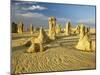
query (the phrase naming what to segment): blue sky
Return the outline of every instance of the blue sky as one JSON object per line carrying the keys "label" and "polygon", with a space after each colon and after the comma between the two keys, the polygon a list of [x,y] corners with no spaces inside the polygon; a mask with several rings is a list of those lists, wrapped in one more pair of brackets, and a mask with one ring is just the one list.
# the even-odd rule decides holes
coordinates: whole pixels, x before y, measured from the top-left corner
{"label": "blue sky", "polygon": [[35,26],[43,26],[48,27],[48,19],[51,15],[52,16],[56,17],[57,21],[57,23],[62,25],[64,27],[66,25],[67,21],[71,21],[73,25],[74,26],[75,26],[79,23],[83,23],[91,27],[95,27],[95,6],[83,5],[77,5],[65,4],[49,3],[39,2],[19,1],[12,1],[11,13],[11,17],[12,21],[13,21],[17,23],[20,21],[23,21],[26,27],[27,26],[30,24],[33,24]]}

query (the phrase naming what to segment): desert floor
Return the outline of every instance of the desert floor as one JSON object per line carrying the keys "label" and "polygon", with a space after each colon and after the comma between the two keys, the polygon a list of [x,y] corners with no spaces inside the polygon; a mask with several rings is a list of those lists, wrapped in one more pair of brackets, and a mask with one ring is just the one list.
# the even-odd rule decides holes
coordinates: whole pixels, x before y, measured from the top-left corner
{"label": "desert floor", "polygon": [[[46,49],[44,52],[30,53],[26,53],[26,50],[30,47],[26,47],[22,45],[28,38],[32,37],[36,37],[38,35],[37,33],[32,35],[28,34],[30,33],[19,34],[13,33],[12,36],[12,43],[11,41],[12,45],[11,58],[11,70],[12,74],[23,73],[28,73],[43,72],[60,71],[76,70],[91,69],[95,69],[96,67],[96,55],[95,51],[90,52],[84,51],[82,51],[75,49],[75,45],[77,44],[78,40],[79,39],[77,35],[73,35],[69,36],[58,35],[58,39],[54,41],[50,42],[50,43],[45,45]],[[94,40],[95,40],[95,34],[91,34],[91,39]]]}

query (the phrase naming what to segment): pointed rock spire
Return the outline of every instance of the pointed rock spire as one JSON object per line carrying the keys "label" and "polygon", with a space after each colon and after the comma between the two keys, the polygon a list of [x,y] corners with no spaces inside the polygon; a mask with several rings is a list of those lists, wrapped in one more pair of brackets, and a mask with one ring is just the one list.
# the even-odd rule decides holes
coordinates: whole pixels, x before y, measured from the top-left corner
{"label": "pointed rock spire", "polygon": [[90,31],[86,30],[87,29],[82,23],[80,26],[80,36],[77,46],[76,44],[76,48],[81,50],[90,51],[92,50],[91,43],[92,45],[90,37],[87,35],[91,35],[87,33]]}
{"label": "pointed rock spire", "polygon": [[66,25],[65,34],[67,35],[71,35],[71,22],[69,20]]}

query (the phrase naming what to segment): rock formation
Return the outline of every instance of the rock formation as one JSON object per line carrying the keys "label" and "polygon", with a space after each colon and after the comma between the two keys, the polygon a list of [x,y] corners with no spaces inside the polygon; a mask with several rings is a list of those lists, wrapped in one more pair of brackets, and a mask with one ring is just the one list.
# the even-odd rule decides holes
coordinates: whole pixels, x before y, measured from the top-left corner
{"label": "rock formation", "polygon": [[56,32],[57,34],[61,33],[61,25],[57,25]]}
{"label": "rock formation", "polygon": [[39,35],[37,39],[38,39],[40,43],[48,43],[50,40],[48,36],[42,27],[41,26]]}
{"label": "rock formation", "polygon": [[49,35],[50,39],[55,40],[56,38],[56,18],[54,17],[50,17],[49,20]]}
{"label": "rock formation", "polygon": [[30,34],[33,34],[33,25],[31,23],[29,29],[30,30]]}
{"label": "rock formation", "polygon": [[80,26],[80,35],[79,33],[80,37],[78,43],[76,46],[76,48],[81,50],[90,51],[92,50],[91,44],[91,40],[89,36],[90,35],[88,30],[82,23]]}
{"label": "rock formation", "polygon": [[74,33],[79,34],[80,32],[80,26],[78,24],[74,30]]}
{"label": "rock formation", "polygon": [[71,35],[71,25],[70,21],[68,22],[67,22],[65,30],[65,34],[67,35]]}
{"label": "rock formation", "polygon": [[30,53],[33,52],[31,53],[38,52],[43,52],[44,51],[44,47],[42,43],[32,43],[28,50],[26,51],[29,53]]}
{"label": "rock formation", "polygon": [[41,26],[39,36],[36,38],[31,39],[31,43],[33,43],[31,45],[27,51],[28,52],[35,52],[40,51],[40,52],[44,51],[44,47],[43,44],[49,42],[49,38]]}
{"label": "rock formation", "polygon": [[18,31],[16,31],[20,34],[24,33],[23,32],[23,26],[24,26],[23,22],[20,22],[18,25]]}
{"label": "rock formation", "polygon": [[90,27],[86,27],[86,30],[85,31],[89,37],[90,31]]}
{"label": "rock formation", "polygon": [[12,26],[11,30],[12,28],[12,33],[17,33],[17,24],[14,22],[12,22]]}

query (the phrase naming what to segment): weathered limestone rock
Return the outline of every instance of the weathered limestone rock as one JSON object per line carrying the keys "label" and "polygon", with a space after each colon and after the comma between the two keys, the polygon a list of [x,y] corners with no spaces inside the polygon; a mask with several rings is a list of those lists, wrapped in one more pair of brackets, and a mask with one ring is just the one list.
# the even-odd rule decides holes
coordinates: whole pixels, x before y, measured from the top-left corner
{"label": "weathered limestone rock", "polygon": [[33,34],[33,25],[31,23],[29,29],[30,30],[30,34]]}
{"label": "weathered limestone rock", "polygon": [[29,48],[27,51],[28,53],[32,53],[39,52],[40,48],[40,45],[36,43],[33,43]]}
{"label": "weathered limestone rock", "polygon": [[77,43],[76,48],[81,50],[90,51],[92,50],[91,44],[91,40],[88,33],[89,31],[86,32],[87,27],[86,29],[85,27],[82,23],[80,26],[80,36],[78,44]]}
{"label": "weathered limestone rock", "polygon": [[38,39],[40,43],[48,43],[50,40],[48,36],[42,27],[41,26],[39,35],[37,39]]}
{"label": "weathered limestone rock", "polygon": [[17,33],[17,24],[14,22],[12,22],[12,33]]}
{"label": "weathered limestone rock", "polygon": [[79,34],[80,32],[80,27],[81,26],[77,25],[74,31],[74,33]]}
{"label": "weathered limestone rock", "polygon": [[26,51],[30,53],[31,52],[37,52],[38,51],[43,52],[44,51],[44,47],[43,44],[49,42],[49,38],[45,32],[41,26],[39,36],[36,38],[31,39],[32,44],[28,50]]}
{"label": "weathered limestone rock", "polygon": [[21,34],[23,33],[23,26],[24,26],[23,22],[20,22],[18,25],[18,33]]}
{"label": "weathered limestone rock", "polygon": [[49,35],[50,39],[55,40],[56,38],[56,18],[54,17],[50,17],[49,20]]}
{"label": "weathered limestone rock", "polygon": [[86,32],[89,37],[90,31],[90,27],[86,27],[85,34]]}
{"label": "weathered limestone rock", "polygon": [[65,32],[66,35],[71,35],[71,23],[69,22],[67,22]]}
{"label": "weathered limestone rock", "polygon": [[57,25],[56,32],[57,34],[61,33],[61,25]]}
{"label": "weathered limestone rock", "polygon": [[35,47],[36,48],[35,44],[32,44],[27,51],[28,53],[32,53],[36,52],[35,49],[36,51]]}
{"label": "weathered limestone rock", "polygon": [[31,40],[34,38],[31,38],[29,39],[24,42],[23,43],[24,46],[28,47],[32,44]]}

